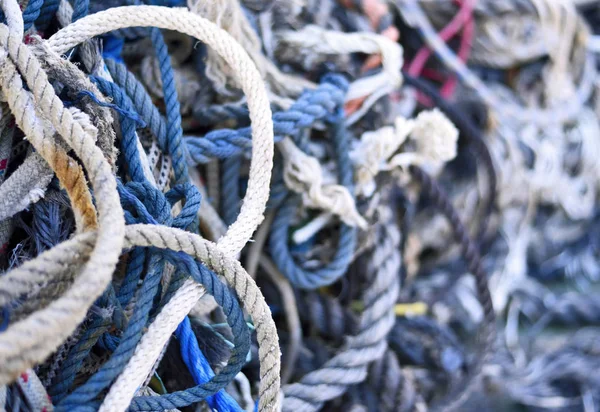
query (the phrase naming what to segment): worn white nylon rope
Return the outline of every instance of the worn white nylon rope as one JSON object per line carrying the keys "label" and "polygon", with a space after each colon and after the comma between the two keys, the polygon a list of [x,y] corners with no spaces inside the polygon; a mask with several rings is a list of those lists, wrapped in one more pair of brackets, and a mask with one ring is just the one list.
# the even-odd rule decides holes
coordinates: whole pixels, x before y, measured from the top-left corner
{"label": "worn white nylon rope", "polygon": [[252,126],[253,146],[247,194],[242,205],[238,218],[229,228],[225,236],[218,242],[220,247],[234,255],[242,249],[264,217],[263,213],[268,197],[273,154],[273,129],[269,102],[265,87],[252,61],[244,50],[226,32],[207,20],[182,9],[172,9],[156,6],[128,6],[113,8],[87,16],[64,28],[48,39],[48,43],[55,52],[62,54],[87,39],[121,28],[150,26],[177,31],[190,35],[208,44],[223,57],[232,68],[246,95]]}
{"label": "worn white nylon rope", "polygon": [[345,121],[349,126],[361,118],[378,99],[401,86],[402,82],[401,70],[403,63],[403,49],[399,44],[379,34],[362,32],[358,33],[344,33],[327,30],[314,25],[309,25],[298,31],[285,31],[279,35],[279,41],[293,48],[309,50],[313,53],[328,54],[346,54],[358,52],[368,54],[382,53],[382,71],[378,74],[357,80],[351,83],[345,98],[346,102],[363,97],[368,96],[359,110],[348,117]]}
{"label": "worn white nylon rope", "polygon": [[[80,275],[65,294],[45,308],[10,326],[0,337],[0,384],[8,383],[26,368],[44,360],[63,341],[67,338],[84,318],[89,307],[110,282],[121,248],[124,232],[124,220],[111,168],[93,139],[81,125],[74,120],[71,112],[65,109],[61,101],[56,95],[37,59],[23,43],[22,33],[23,21],[16,1],[6,0],[1,5],[11,27],[0,25],[0,35],[2,71],[0,77],[2,88],[18,125],[25,133],[36,150],[45,158],[52,159],[57,150],[56,143],[44,138],[43,125],[35,112],[43,113],[69,146],[75,151],[85,166],[97,197],[97,207],[100,225],[93,250]],[[35,259],[29,265],[39,271],[44,271],[45,264],[42,259]],[[27,92],[15,65],[26,80],[31,93]]]}
{"label": "worn white nylon rope", "polygon": [[357,226],[363,229],[367,228],[367,222],[359,213],[351,193],[346,187],[336,184],[325,184],[322,167],[317,158],[308,155],[298,148],[290,138],[286,137],[277,145],[284,158],[284,171],[283,176],[286,186],[296,193],[303,194],[302,198],[305,206],[320,209],[338,215],[344,223],[353,227]]}
{"label": "worn white nylon rope", "polygon": [[[249,312],[254,312],[254,317],[257,324],[257,333],[259,328],[260,327],[264,332],[265,328],[263,324],[267,325],[266,329],[270,329],[268,333],[259,332],[259,339],[263,343],[261,351],[263,359],[270,361],[263,364],[270,367],[264,369],[262,378],[267,378],[266,380],[270,383],[267,387],[268,390],[261,399],[261,409],[276,409],[278,401],[277,399],[277,395],[279,387],[279,350],[276,337],[276,330],[265,302],[256,286],[252,287],[247,287],[247,282],[248,276],[242,271],[239,272],[239,276],[227,279],[231,282],[244,285],[244,289],[238,290],[238,293],[241,293],[242,297],[249,293],[254,295],[254,299],[252,305],[262,307],[263,311],[257,315],[256,310],[252,310],[249,307]],[[258,115],[251,116],[254,122],[257,118],[263,121],[258,124],[263,126],[258,132],[259,140],[254,135],[254,140],[258,141],[259,145],[255,145],[255,147],[261,147],[260,143],[262,143],[263,150],[256,151],[253,155],[253,162],[256,166],[255,158],[258,158],[263,161],[259,163],[262,167],[258,173],[251,173],[251,179],[254,175],[254,181],[258,181],[260,183],[264,182],[268,185],[269,178],[261,179],[261,170],[264,174],[265,169],[267,170],[266,174],[270,174],[270,169],[272,160],[269,154],[269,145],[271,154],[272,154],[272,129],[269,127],[264,128],[266,122],[268,126],[270,125],[270,111],[268,108],[268,102],[266,99],[262,99],[266,104],[263,103],[261,108],[260,100],[256,105],[261,109],[266,109],[266,117],[264,111]],[[255,202],[249,202],[250,206],[254,203],[255,208],[254,209],[247,207],[248,212],[244,213],[246,217],[259,214],[260,217],[255,221],[254,225],[258,225],[264,209],[264,204],[268,195],[268,189],[267,193],[259,194],[249,198]],[[237,233],[233,230],[230,230],[229,237],[227,235],[222,242],[230,250],[240,243],[241,243],[240,238],[245,235]],[[264,87],[260,87],[260,82],[259,85],[253,84],[254,88],[249,87],[249,96],[252,94],[260,98],[260,91],[264,96]],[[50,251],[46,254],[43,254],[47,261],[52,261],[52,259],[47,259],[51,256],[54,257],[58,255],[66,256],[61,252],[60,248],[63,244],[56,248]],[[21,271],[27,271],[27,269],[34,269],[36,265],[37,261],[31,261],[21,267]],[[243,232],[249,232],[248,237],[250,236],[255,227],[249,229],[248,226],[253,226],[250,224],[245,227],[241,226]],[[50,112],[51,116],[55,122],[60,123],[56,117],[61,115],[61,111],[57,111],[57,114]],[[22,84],[14,84],[5,83],[4,86],[11,85],[15,89],[22,88]],[[227,255],[223,254],[223,256],[220,260],[221,263],[226,261],[226,256],[231,254],[227,252]],[[80,156],[85,162],[86,160],[85,153],[80,150]],[[118,204],[118,197],[117,200],[117,208],[112,210],[121,211],[121,220],[122,218],[122,213]],[[260,203],[261,197],[264,199],[261,206],[256,207],[256,203]],[[114,177],[113,179],[113,196],[117,195],[114,186]],[[90,243],[84,245],[79,241],[79,245],[90,248]],[[32,70],[26,70],[26,76],[32,72]],[[46,97],[43,94],[46,89],[41,89],[42,97]],[[94,183],[98,175],[96,172],[94,178],[92,181]],[[265,348],[264,342],[268,340],[268,347]],[[161,8],[153,8],[155,13]],[[265,396],[274,392],[275,396]],[[127,23],[131,24],[131,20],[129,18]],[[112,244],[115,245],[114,239],[112,239]],[[59,270],[64,268],[59,265]],[[18,47],[23,48],[22,43]],[[244,302],[246,305],[248,308],[248,302]],[[261,153],[263,158],[266,157],[266,159],[261,159]],[[181,241],[177,240],[179,246]],[[77,129],[77,124],[73,128]],[[16,79],[15,78],[7,79],[9,80]],[[37,90],[34,86],[34,92]],[[256,213],[258,208],[260,212]],[[240,249],[243,245],[237,247]],[[218,250],[219,253],[224,253],[219,250]],[[66,125],[61,128],[65,129]],[[120,251],[120,243],[118,248]],[[74,255],[78,257],[82,255]],[[99,189],[97,193],[101,192]],[[180,322],[178,320],[175,324]],[[16,50],[21,51],[19,48]],[[264,114],[262,117],[259,115]],[[261,136],[263,139],[260,141]],[[260,155],[256,155],[257,152]],[[101,219],[103,217],[101,213]],[[139,24],[134,24],[135,25],[141,25]],[[243,74],[241,77],[244,78]],[[47,84],[47,79],[45,79]],[[244,223],[241,218],[242,223]],[[255,200],[258,199],[258,202]],[[83,314],[85,314],[84,310]],[[60,252],[62,253],[55,253]]]}
{"label": "worn white nylon rope", "polygon": [[[234,256],[241,250],[263,218],[263,214],[268,196],[273,153],[273,134],[270,108],[265,88],[255,67],[245,52],[227,33],[205,19],[182,10],[150,6],[129,6],[110,9],[84,18],[66,27],[48,40],[50,46],[59,53],[63,53],[88,38],[116,29],[137,26],[152,26],[179,31],[197,38],[205,42],[221,55],[232,68],[246,95],[252,124],[253,147],[247,195],[244,200],[239,217],[228,229],[227,233],[218,243],[218,247],[230,256]],[[155,321],[159,325],[164,323],[170,326],[157,329],[163,338],[168,338],[177,325],[189,311],[199,298],[200,290],[191,283],[186,282],[180,293],[180,297],[189,292],[185,306],[175,308],[174,299],[162,310]],[[147,374],[139,370],[134,374],[122,374],[111,389],[105,400],[105,405],[110,405],[110,410],[118,410],[126,408],[138,385],[142,383]],[[269,375],[277,375],[271,380],[275,383],[269,387],[270,392],[260,397],[260,410],[273,410],[278,408],[278,396],[268,396],[272,392],[279,392],[279,349],[277,343],[268,349],[277,354],[274,365],[268,365]],[[143,368],[148,372],[161,351],[156,354],[138,350],[127,366],[135,367],[137,361],[143,358]],[[151,341],[146,333],[138,347],[146,349],[145,342]],[[276,341],[276,331],[274,324],[270,339]],[[134,391],[126,394],[124,390],[134,386]],[[154,347],[163,347],[157,344],[157,338],[153,338]],[[129,383],[128,378],[136,381]]]}

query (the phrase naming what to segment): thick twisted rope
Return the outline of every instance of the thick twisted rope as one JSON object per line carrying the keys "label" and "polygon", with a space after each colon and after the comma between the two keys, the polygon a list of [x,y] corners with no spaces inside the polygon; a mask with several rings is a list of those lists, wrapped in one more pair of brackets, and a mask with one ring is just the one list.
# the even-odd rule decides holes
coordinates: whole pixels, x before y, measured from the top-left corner
{"label": "thick twisted rope", "polygon": [[188,179],[187,158],[186,148],[182,139],[180,105],[177,96],[173,71],[171,66],[169,53],[163,37],[159,30],[155,28],[151,30],[151,38],[154,45],[160,71],[161,75],[163,94],[166,108],[166,126],[167,140],[169,143],[168,149],[172,159],[176,183],[182,183]]}
{"label": "thick twisted rope", "polygon": [[[0,373],[0,382],[5,383],[28,367],[45,359],[75,328],[84,317],[88,308],[109,283],[120,252],[124,226],[121,209],[115,189],[116,185],[110,166],[87,131],[77,122],[55,94],[39,62],[22,42],[22,32],[2,26],[0,30],[0,42],[4,48],[2,59],[3,70],[0,81],[12,111],[19,114],[16,119],[19,125],[39,152],[52,164],[58,150],[52,139],[44,139],[43,127],[36,118],[35,111],[42,112],[66,141],[76,152],[87,169],[98,200],[99,229],[93,252],[80,275],[69,290],[60,298],[44,309],[33,314],[27,318],[9,326],[8,330],[0,336],[0,358],[4,368]],[[30,270],[45,271],[41,260],[30,261]],[[16,70],[15,63],[19,68],[32,93],[26,92]],[[5,6],[5,14],[12,15]],[[22,20],[17,25],[22,28]]]}
{"label": "thick twisted rope", "polygon": [[358,334],[348,337],[343,349],[319,369],[304,376],[301,381],[284,387],[285,397],[283,411],[318,411],[325,402],[341,395],[351,386],[363,382],[366,378],[369,364],[383,356],[387,347],[386,337],[393,326],[395,317],[393,309],[399,293],[400,253],[399,249],[400,233],[393,223],[393,213],[388,209],[381,207],[380,212],[380,236],[370,257],[368,268],[373,274],[373,278],[364,295],[365,308],[360,317]]}
{"label": "thick twisted rope", "polygon": [[226,33],[207,20],[181,9],[170,9],[153,6],[130,6],[113,8],[90,15],[64,28],[49,39],[48,44],[59,53],[63,53],[85,40],[104,33],[126,27],[151,26],[178,31],[187,34],[207,43],[219,53],[234,70],[247,97],[248,107],[251,114],[253,143],[252,160],[247,193],[237,220],[230,226],[227,233],[220,241],[220,246],[234,254],[242,248],[263,218],[264,205],[268,197],[268,187],[272,165],[273,149],[273,132],[270,108],[267,95],[258,73],[245,52]]}
{"label": "thick twisted rope", "polygon": [[[327,75],[322,80],[321,84],[315,89],[305,91],[287,111],[277,112],[273,115],[273,122],[275,141],[278,142],[286,136],[297,138],[305,128],[309,127],[319,120],[324,120],[334,114],[336,109],[342,105],[344,100],[344,94],[347,89],[348,85],[344,78],[338,75]],[[213,157],[222,159],[241,154],[252,147],[250,139],[252,129],[248,127],[235,130],[229,129],[223,129],[212,131],[201,137],[186,137],[186,142],[192,164],[207,163]]]}
{"label": "thick twisted rope", "polygon": [[368,382],[379,395],[379,406],[381,411],[411,412],[415,410],[419,402],[422,402],[413,382],[401,368],[396,354],[392,350],[387,349],[384,355],[370,366]]}

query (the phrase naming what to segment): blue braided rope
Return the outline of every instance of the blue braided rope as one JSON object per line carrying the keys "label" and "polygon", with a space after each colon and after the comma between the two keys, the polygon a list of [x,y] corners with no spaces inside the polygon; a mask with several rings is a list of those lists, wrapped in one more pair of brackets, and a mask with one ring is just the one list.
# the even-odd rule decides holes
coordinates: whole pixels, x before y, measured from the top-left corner
{"label": "blue braided rope", "polygon": [[[86,402],[86,395],[91,400],[106,386],[102,386],[116,377],[131,356],[140,339],[148,318],[160,281],[164,267],[164,261],[159,254],[151,254],[148,273],[143,283],[137,300],[135,309],[126,329],[114,351],[113,355],[88,382],[59,403],[59,407],[68,407]],[[135,223],[136,219],[133,215],[132,210],[138,214],[146,222],[158,223],[150,214],[141,201],[135,195],[142,196],[146,203],[151,206],[151,211],[158,215],[161,223],[167,223],[171,220],[170,207],[164,196],[157,191],[148,190],[148,184],[130,183],[127,188],[120,183],[118,187],[124,208],[128,208],[125,213],[128,223]],[[65,373],[79,369],[81,363],[97,339],[101,336],[103,331],[99,331],[84,340],[86,352],[77,351],[68,364],[74,364]],[[63,395],[71,384],[63,381],[56,396]],[[105,346],[112,347],[112,342],[104,340]]]}
{"label": "blue braided rope", "polygon": [[[338,245],[335,255],[327,265],[315,270],[308,270],[301,267],[297,264],[289,249],[288,240],[288,234],[291,222],[296,212],[299,202],[299,196],[293,195],[286,200],[281,208],[276,213],[271,230],[269,242],[271,255],[275,263],[281,271],[295,286],[304,289],[314,289],[331,284],[345,274],[352,260],[356,244],[356,229],[341,223]],[[335,152],[337,156],[338,173],[341,184],[346,187],[352,192],[353,186],[352,168],[349,156],[349,144],[348,133],[343,124],[343,116],[333,126],[333,139]]]}
{"label": "blue braided rope", "polygon": [[173,220],[172,225],[175,227],[185,229],[195,225],[194,224],[197,220],[197,213],[199,209],[201,200],[201,195],[192,183],[186,183],[175,186],[164,195],[172,207],[178,202],[182,200],[184,201],[183,207],[177,216]]}
{"label": "blue braided rope", "polygon": [[47,29],[50,23],[54,17],[58,9],[60,4],[60,0],[45,0],[42,5],[38,16],[35,22],[37,29],[43,31]]}
{"label": "blue braided rope", "polygon": [[239,213],[241,199],[239,191],[239,181],[241,166],[241,157],[238,155],[226,159],[222,161],[221,193],[221,204],[223,220],[225,224],[230,225],[235,221]]}
{"label": "blue braided rope", "polygon": [[138,282],[141,278],[144,268],[147,255],[147,251],[140,248],[135,248],[130,254],[131,257],[127,269],[126,274],[120,287],[117,293],[117,298],[122,306],[126,306],[132,299],[138,286]]}
{"label": "blue braided rope", "polygon": [[[201,384],[209,380],[215,376],[207,360],[200,350],[196,336],[193,333],[189,318],[187,316],[178,327],[175,333],[179,341],[181,348],[181,354],[185,364],[192,373],[194,380],[197,384]],[[239,412],[243,411],[231,397],[223,389],[218,392],[206,398],[208,405],[214,410],[226,412],[230,411]]]}
{"label": "blue braided rope", "polygon": [[[305,91],[293,105],[288,110],[273,114],[275,141],[279,141],[287,135],[297,139],[302,130],[312,126],[315,122],[329,118],[344,102],[344,96],[348,86],[347,81],[340,75],[325,75],[317,89]],[[203,137],[189,137],[185,138],[190,158],[190,164],[195,165],[201,163],[206,163],[213,158],[225,159],[235,155],[241,154],[251,148],[251,127],[236,129],[221,129],[210,132]]]}
{"label": "blue braided rope", "polygon": [[[143,171],[137,144],[136,129],[136,121],[130,117],[125,115],[121,110],[119,114],[122,138],[121,145],[121,149],[126,161],[129,173],[133,181],[138,182],[145,182],[146,180]],[[105,79],[91,75],[91,80],[96,84],[101,92],[112,100],[114,104],[127,111],[136,112],[131,100],[118,85]]]}
{"label": "blue braided rope", "polygon": [[27,5],[22,15],[24,24],[24,30],[26,31],[30,29],[38,17],[39,17],[42,6],[43,6],[44,0],[30,0]]}
{"label": "blue braided rope", "polygon": [[74,1],[73,10],[72,21],[74,22],[87,15],[88,14],[89,6],[89,0],[76,0]]}
{"label": "blue braided rope", "polygon": [[161,74],[164,99],[166,110],[167,136],[168,148],[171,155],[176,183],[183,183],[188,179],[187,158],[187,149],[183,142],[182,135],[180,107],[177,94],[173,70],[167,46],[159,29],[155,28],[151,30],[151,39],[153,43]]}
{"label": "blue braided rope", "polygon": [[238,104],[216,104],[208,106],[193,106],[193,118],[202,126],[210,126],[223,121],[233,119],[240,121],[240,120],[249,119],[249,112],[247,106]]}
{"label": "blue braided rope", "polygon": [[[170,214],[171,205],[159,191],[153,190],[148,184],[130,183],[126,188],[119,184],[123,206],[131,210],[126,210],[126,216],[129,223],[134,223],[136,219],[133,212],[143,216],[143,220],[147,222],[158,223],[148,212],[145,205],[151,205],[151,210],[158,216],[161,223],[171,223],[178,227],[183,227],[193,221],[200,204],[200,195],[191,184],[181,185],[175,188],[167,194],[173,203],[183,198],[186,198],[182,213],[172,220]],[[123,351],[120,339],[105,333],[112,323],[105,319],[97,319],[87,329],[85,334],[71,352],[62,368],[58,378],[58,384],[53,386],[51,393],[55,402],[60,401],[65,396],[84,360],[93,346],[97,341],[103,347],[116,352]],[[120,291],[126,289],[127,293],[120,295],[118,301],[113,288],[109,287],[105,295],[109,295],[116,304],[126,304],[133,295],[137,287],[137,282],[144,267],[144,262],[146,254],[143,249],[137,248],[132,252],[133,259]],[[157,285],[150,285],[154,288],[152,293],[144,294],[144,288],[142,288],[142,295],[151,298],[156,294]],[[136,320],[135,315],[150,311],[145,307],[139,312],[135,312],[131,322]],[[124,324],[123,319],[116,322],[118,327]],[[157,266],[158,274],[162,273],[162,268]],[[144,304],[151,304],[153,300],[146,300]],[[144,199],[144,203],[138,199]],[[149,280],[147,276],[145,283]]]}
{"label": "blue braided rope", "polygon": [[141,117],[146,123],[158,141],[158,144],[161,150],[168,151],[166,122],[154,104],[151,97],[147,92],[145,88],[127,68],[124,64],[120,64],[113,60],[108,59],[104,62],[114,81],[130,98],[134,107]]}

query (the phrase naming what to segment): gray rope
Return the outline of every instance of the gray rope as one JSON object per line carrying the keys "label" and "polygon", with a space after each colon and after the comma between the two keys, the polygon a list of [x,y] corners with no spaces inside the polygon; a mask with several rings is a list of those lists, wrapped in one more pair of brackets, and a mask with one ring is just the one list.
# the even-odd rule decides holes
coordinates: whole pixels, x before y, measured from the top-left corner
{"label": "gray rope", "polygon": [[353,336],[349,336],[342,350],[319,369],[304,376],[301,381],[284,387],[283,411],[318,411],[324,403],[341,395],[351,386],[363,382],[366,378],[368,365],[383,356],[387,347],[386,337],[393,326],[395,315],[393,309],[399,293],[400,250],[400,232],[393,223],[393,215],[391,209],[381,206],[378,227],[378,240],[369,260],[368,269],[373,278],[364,295],[365,308],[359,320],[359,332]]}

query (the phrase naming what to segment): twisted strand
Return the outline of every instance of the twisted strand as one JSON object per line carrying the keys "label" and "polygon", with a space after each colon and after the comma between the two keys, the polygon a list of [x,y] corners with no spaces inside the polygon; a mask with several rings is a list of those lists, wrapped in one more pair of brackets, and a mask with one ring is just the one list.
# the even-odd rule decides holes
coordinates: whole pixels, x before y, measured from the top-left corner
{"label": "twisted strand", "polygon": [[283,411],[315,411],[320,409],[324,402],[331,400],[343,394],[350,386],[363,382],[366,378],[369,364],[383,356],[387,347],[386,337],[393,326],[395,317],[393,308],[396,302],[399,292],[400,254],[399,250],[400,234],[393,222],[392,210],[381,208],[380,213],[380,238],[370,257],[368,266],[374,277],[364,296],[365,308],[360,317],[358,333],[349,337],[342,351],[325,363],[323,367],[304,376],[301,381],[284,387],[285,397]]}
{"label": "twisted strand", "polygon": [[[23,320],[9,326],[8,330],[0,336],[0,362],[4,365],[0,375],[0,384],[8,382],[21,371],[43,360],[68,336],[72,333],[76,326],[85,316],[87,309],[102,292],[109,283],[120,253],[124,227],[121,209],[116,192],[116,183],[110,167],[88,132],[77,122],[56,95],[38,61],[22,42],[22,37],[17,36],[5,26],[0,26],[0,43],[10,55],[10,60],[5,51],[1,57],[3,69],[0,80],[12,111],[19,114],[16,121],[29,137],[31,142],[45,159],[51,164],[55,162],[65,170],[69,170],[69,160],[60,157],[56,144],[50,139],[44,139],[44,133],[40,122],[36,120],[35,111],[43,113],[65,140],[75,151],[87,169],[98,200],[99,227],[97,240],[92,253],[81,274],[66,293],[47,307]],[[33,96],[27,93],[11,59],[16,63],[27,82]],[[28,262],[29,271],[45,271],[39,267],[41,259]],[[71,198],[71,202],[80,201],[80,193],[68,193],[79,196]],[[72,183],[82,181],[75,178]]]}
{"label": "twisted strand", "polygon": [[126,66],[111,59],[106,59],[105,63],[115,83],[120,86],[124,90],[131,100],[136,112],[140,114],[141,117],[150,129],[156,138],[159,146],[161,150],[167,151],[167,142],[166,123],[142,84],[138,81],[132,73],[127,70]]}
{"label": "twisted strand", "polygon": [[227,233],[219,242],[220,246],[234,255],[240,250],[263,219],[264,206],[268,198],[268,187],[272,167],[273,149],[273,132],[270,107],[265,88],[255,67],[244,50],[223,31],[207,20],[180,9],[171,9],[154,6],[130,6],[113,8],[87,16],[59,31],[48,40],[48,44],[56,51],[63,53],[86,39],[120,28],[136,26],[154,26],[165,29],[174,30],[187,34],[207,43],[224,58],[236,74],[247,97],[248,107],[251,114],[253,147],[248,188],[238,219],[230,226]]}
{"label": "twisted strand", "polygon": [[[344,94],[347,88],[347,83],[341,76],[329,75],[324,77],[321,83],[316,89],[305,91],[293,105],[286,111],[278,112],[273,115],[273,124],[276,143],[288,135],[297,138],[305,128],[311,127],[315,122],[325,119],[334,114],[336,109],[343,104]],[[248,127],[239,129],[220,129],[207,133],[203,138],[187,137],[186,140],[192,164],[207,163],[213,157],[222,159],[241,154],[251,147],[250,137],[252,129]]]}
{"label": "twisted strand", "polygon": [[151,29],[151,38],[154,45],[161,74],[163,92],[167,115],[167,134],[168,150],[172,158],[176,182],[181,183],[188,179],[188,173],[186,159],[187,155],[186,148],[183,143],[182,136],[180,106],[177,95],[174,76],[167,47],[165,43],[162,35],[158,29]]}
{"label": "twisted strand", "polygon": [[[297,199],[291,196],[278,211],[273,222],[269,244],[274,261],[280,270],[295,286],[305,289],[315,289],[333,283],[345,273],[352,260],[356,244],[356,229],[345,224],[341,224],[337,250],[331,261],[325,266],[313,271],[306,270],[297,264],[290,253],[287,238],[289,229],[293,215],[297,207]],[[349,156],[349,140],[347,131],[341,121],[333,127],[335,150],[338,162],[338,171],[340,183],[352,192],[353,187],[352,168]]]}

